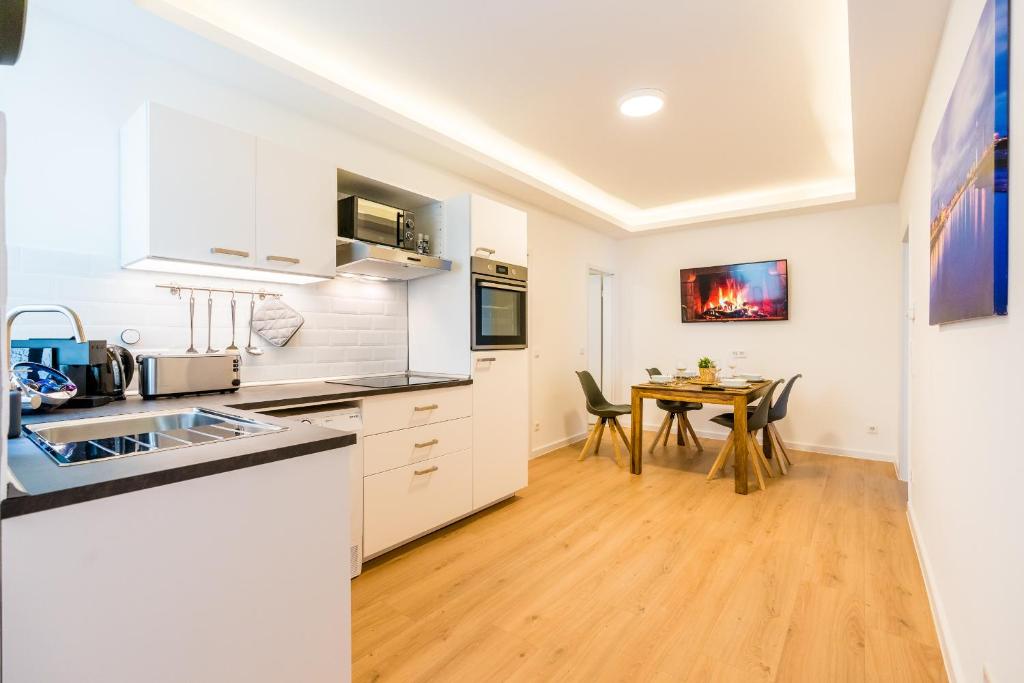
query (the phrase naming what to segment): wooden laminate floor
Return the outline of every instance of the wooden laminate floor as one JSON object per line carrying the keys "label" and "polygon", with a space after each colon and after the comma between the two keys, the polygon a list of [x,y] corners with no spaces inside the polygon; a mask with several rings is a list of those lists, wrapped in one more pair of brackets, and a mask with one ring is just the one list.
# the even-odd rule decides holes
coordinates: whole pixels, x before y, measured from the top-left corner
{"label": "wooden laminate floor", "polygon": [[809,681],[942,681],[946,677],[905,512],[905,490],[889,464],[794,451],[791,476],[769,481],[767,491],[735,496],[731,475],[706,484],[704,477],[720,443],[706,441],[704,454],[672,445],[645,458],[644,474],[636,478],[614,465],[607,437],[598,456],[577,463],[578,443],[530,462],[530,486],[516,498],[371,562],[353,583],[353,652],[355,681]]}

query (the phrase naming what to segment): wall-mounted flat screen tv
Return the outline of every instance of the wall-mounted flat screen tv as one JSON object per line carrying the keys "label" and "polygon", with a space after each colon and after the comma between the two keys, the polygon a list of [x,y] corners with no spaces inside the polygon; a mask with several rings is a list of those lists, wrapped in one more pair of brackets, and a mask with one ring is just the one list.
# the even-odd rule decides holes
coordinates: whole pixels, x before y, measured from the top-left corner
{"label": "wall-mounted flat screen tv", "polygon": [[788,264],[786,259],[708,267],[681,269],[680,274],[682,323],[700,322],[776,321],[788,319]]}

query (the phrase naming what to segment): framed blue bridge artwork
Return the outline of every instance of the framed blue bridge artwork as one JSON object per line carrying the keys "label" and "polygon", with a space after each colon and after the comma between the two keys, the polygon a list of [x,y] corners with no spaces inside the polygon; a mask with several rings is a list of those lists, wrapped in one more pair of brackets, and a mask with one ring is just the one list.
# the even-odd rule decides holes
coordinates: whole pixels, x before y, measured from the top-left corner
{"label": "framed blue bridge artwork", "polygon": [[1009,0],[988,0],[932,145],[932,181],[930,239],[930,292],[929,323],[934,325],[1007,313],[1008,267],[1009,48]]}

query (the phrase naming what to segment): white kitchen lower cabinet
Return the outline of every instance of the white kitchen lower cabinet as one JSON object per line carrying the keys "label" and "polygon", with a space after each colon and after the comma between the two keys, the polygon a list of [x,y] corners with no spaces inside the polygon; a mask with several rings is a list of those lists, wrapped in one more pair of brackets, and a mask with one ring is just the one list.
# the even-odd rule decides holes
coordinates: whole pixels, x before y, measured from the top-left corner
{"label": "white kitchen lower cabinet", "polygon": [[439,422],[411,428],[372,435],[364,438],[364,472],[366,476],[437,457],[453,452],[472,449],[472,419],[467,417],[459,419]]}
{"label": "white kitchen lower cabinet", "polygon": [[529,434],[529,378],[528,355],[527,350],[497,350],[473,352],[473,508],[478,509],[513,494],[528,484]]}
{"label": "white kitchen lower cabinet", "polygon": [[308,455],[6,519],[2,523],[2,680],[6,683],[166,683],[219,681],[336,683],[351,680],[351,622],[348,523],[348,450],[344,449]]}
{"label": "white kitchen lower cabinet", "polygon": [[375,434],[410,428],[443,421],[465,417],[472,415],[473,401],[473,387],[469,385],[439,389],[404,392],[373,397],[364,400],[362,414],[364,435],[369,436]]}
{"label": "white kitchen lower cabinet", "polygon": [[371,475],[364,478],[364,553],[369,557],[413,539],[471,512],[473,500],[472,454],[469,449]]}

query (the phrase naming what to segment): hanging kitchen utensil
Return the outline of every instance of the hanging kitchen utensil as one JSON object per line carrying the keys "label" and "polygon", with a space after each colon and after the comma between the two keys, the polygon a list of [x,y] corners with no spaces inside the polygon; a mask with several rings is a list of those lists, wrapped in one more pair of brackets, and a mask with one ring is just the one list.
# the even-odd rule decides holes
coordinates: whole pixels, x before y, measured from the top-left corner
{"label": "hanging kitchen utensil", "polygon": [[279,299],[273,298],[262,302],[259,308],[255,310],[252,325],[255,332],[271,344],[277,347],[282,347],[287,344],[304,323],[303,316]]}
{"label": "hanging kitchen utensil", "polygon": [[255,300],[256,294],[252,292],[250,304],[250,317],[248,337],[248,341],[245,350],[252,355],[261,355],[264,353],[263,349],[257,347],[252,344],[252,334],[255,320],[254,316]]}
{"label": "hanging kitchen utensil", "polygon": [[194,290],[190,290],[189,303],[189,327],[190,343],[186,353],[195,354],[199,352],[194,345],[194,323],[195,305]]}
{"label": "hanging kitchen utensil", "polygon": [[235,293],[233,291],[230,301],[231,327],[231,344],[224,350],[231,352],[239,353],[239,348],[237,347],[235,342],[236,320],[236,313],[237,303]]}
{"label": "hanging kitchen utensil", "polygon": [[212,348],[212,314],[213,306],[212,291],[208,291],[208,344],[205,353],[210,354],[219,352],[219,350]]}

